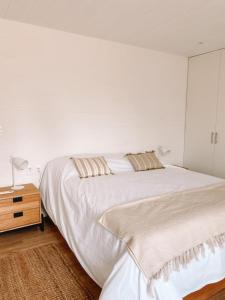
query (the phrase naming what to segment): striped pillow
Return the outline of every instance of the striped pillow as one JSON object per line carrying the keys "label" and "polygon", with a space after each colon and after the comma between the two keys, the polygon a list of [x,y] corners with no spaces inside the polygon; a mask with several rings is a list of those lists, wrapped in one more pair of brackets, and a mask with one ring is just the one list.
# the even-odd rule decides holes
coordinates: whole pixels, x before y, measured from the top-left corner
{"label": "striped pillow", "polygon": [[106,162],[104,157],[100,156],[102,157],[79,158],[73,157],[73,160],[77,170],[80,177],[81,178],[85,178],[97,176],[106,175],[112,174],[112,173]]}
{"label": "striped pillow", "polygon": [[164,167],[161,163],[156,156],[154,151],[150,151],[152,152],[141,153],[133,154],[128,154],[126,155],[128,159],[132,165],[135,171],[144,171],[153,169],[157,169],[164,168]]}

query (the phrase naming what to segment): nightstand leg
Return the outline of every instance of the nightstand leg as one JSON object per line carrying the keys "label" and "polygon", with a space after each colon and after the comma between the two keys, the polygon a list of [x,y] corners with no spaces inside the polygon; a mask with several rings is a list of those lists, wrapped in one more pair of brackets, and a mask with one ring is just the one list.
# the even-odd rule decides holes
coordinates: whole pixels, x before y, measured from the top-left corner
{"label": "nightstand leg", "polygon": [[41,231],[43,232],[44,230],[44,217],[42,213],[41,215],[41,222],[39,226]]}

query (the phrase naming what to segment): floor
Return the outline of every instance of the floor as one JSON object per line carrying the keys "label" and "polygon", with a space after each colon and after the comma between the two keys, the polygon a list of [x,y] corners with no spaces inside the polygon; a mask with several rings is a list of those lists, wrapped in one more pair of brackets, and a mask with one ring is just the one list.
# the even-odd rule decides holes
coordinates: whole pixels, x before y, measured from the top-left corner
{"label": "floor", "polygon": [[[55,226],[48,220],[45,225],[45,231],[41,232],[37,227],[32,227],[1,234],[0,237],[0,258],[6,255],[9,255],[21,251],[38,247],[49,244],[55,242],[60,242],[64,243],[65,250],[68,251],[68,247],[65,242],[61,235]],[[185,296],[185,300],[208,300],[219,291],[225,289],[225,280],[221,281],[221,282],[207,286],[200,291],[194,293],[186,297]]]}
{"label": "floor", "polygon": [[0,235],[0,256],[8,255],[16,252],[33,248],[59,241],[65,241],[57,229],[52,223],[51,221],[47,220],[45,223],[45,231],[41,232],[37,226],[34,226],[12,231],[7,232]]}

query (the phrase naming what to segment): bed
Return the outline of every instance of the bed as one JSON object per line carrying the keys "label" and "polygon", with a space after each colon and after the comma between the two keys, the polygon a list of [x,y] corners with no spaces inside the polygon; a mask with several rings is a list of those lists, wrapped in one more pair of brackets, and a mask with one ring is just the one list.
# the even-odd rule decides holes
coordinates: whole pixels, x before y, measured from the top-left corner
{"label": "bed", "polygon": [[150,291],[148,282],[127,251],[124,243],[119,240],[101,226],[98,221],[101,216],[107,209],[116,205],[175,191],[179,191],[221,183],[222,179],[194,172],[176,166],[167,166],[163,169],[140,172],[134,172],[128,162],[120,155],[114,156],[107,155],[106,159],[109,166],[116,175],[102,176],[84,179],[80,179],[72,161],[69,157],[58,158],[48,163],[43,176],[40,189],[44,206],[48,214],[58,228],[85,270],[96,283],[103,288],[100,299],[105,300],[119,300],[123,299],[138,300],[180,300],[187,295],[201,288],[207,284],[222,280],[225,276],[225,247],[217,248],[214,253],[208,249],[201,259],[192,261],[187,267],[182,269],[178,272],[172,272],[167,282],[162,279],[156,281]]}

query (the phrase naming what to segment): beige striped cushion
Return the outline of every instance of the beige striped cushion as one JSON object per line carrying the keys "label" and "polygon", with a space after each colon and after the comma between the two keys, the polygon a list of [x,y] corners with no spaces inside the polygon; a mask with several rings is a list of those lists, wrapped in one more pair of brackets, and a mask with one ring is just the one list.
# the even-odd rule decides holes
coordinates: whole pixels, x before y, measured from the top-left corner
{"label": "beige striped cushion", "polygon": [[150,151],[152,152],[141,153],[133,154],[128,154],[126,155],[128,159],[132,165],[135,171],[144,171],[153,169],[157,169],[164,168],[163,166],[156,156],[154,151]]}
{"label": "beige striped cushion", "polygon": [[80,177],[80,178],[84,178],[97,176],[106,175],[112,174],[112,173],[105,160],[104,157],[96,157],[84,158],[80,158],[72,157],[73,160],[77,170]]}

